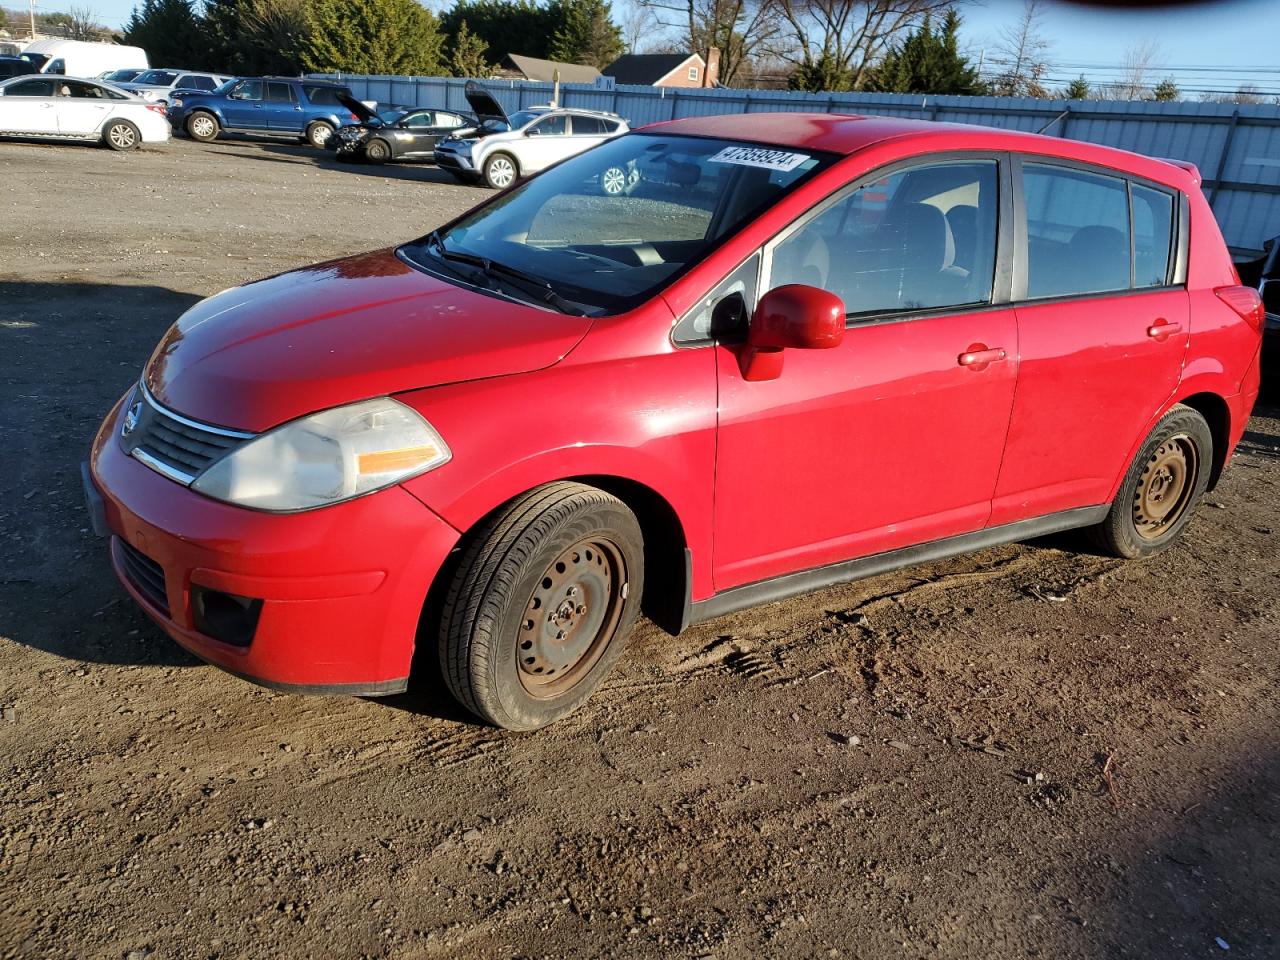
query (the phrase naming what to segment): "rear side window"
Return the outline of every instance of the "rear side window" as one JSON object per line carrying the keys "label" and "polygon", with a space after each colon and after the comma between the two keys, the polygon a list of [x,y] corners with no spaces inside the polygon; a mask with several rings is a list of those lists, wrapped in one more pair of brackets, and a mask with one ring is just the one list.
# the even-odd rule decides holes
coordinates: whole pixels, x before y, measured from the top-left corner
{"label": "rear side window", "polygon": [[266,99],[271,102],[292,102],[294,98],[292,89],[290,85],[285,83],[269,82],[267,85],[267,95]]}
{"label": "rear side window", "polygon": [[1130,287],[1130,249],[1128,196],[1126,180],[1041,164],[1023,163],[1023,188],[1027,222],[1028,262],[1027,297],[1032,299],[1126,290]]}
{"label": "rear side window", "polygon": [[841,297],[850,317],[990,303],[993,284],[998,214],[998,168],[995,160],[946,162],[899,171],[862,186],[786,237],[774,250],[769,284],[770,288],[796,282],[825,289]]}
{"label": "rear side window", "polygon": [[339,106],[338,95],[348,91],[329,87],[307,86],[303,88],[308,101],[313,105],[330,106],[328,105]]}
{"label": "rear side window", "polygon": [[1163,286],[1169,282],[1174,232],[1174,198],[1171,194],[1132,183],[1131,188],[1133,215],[1135,286],[1139,288]]}
{"label": "rear side window", "polygon": [[216,89],[216,85],[212,77],[196,75],[188,75],[179,79],[177,86],[187,89],[197,89],[207,91],[211,91]]}
{"label": "rear side window", "polygon": [[602,121],[598,118],[574,115],[572,118],[572,131],[574,135],[603,135],[605,131]]}

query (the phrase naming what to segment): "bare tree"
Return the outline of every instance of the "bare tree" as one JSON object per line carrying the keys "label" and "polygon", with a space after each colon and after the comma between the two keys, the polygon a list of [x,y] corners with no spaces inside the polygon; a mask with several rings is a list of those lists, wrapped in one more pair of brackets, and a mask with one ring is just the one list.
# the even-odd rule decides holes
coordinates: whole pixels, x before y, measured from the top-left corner
{"label": "bare tree", "polygon": [[633,3],[626,6],[618,17],[618,24],[622,32],[622,38],[628,53],[638,53],[653,52],[655,48],[666,42],[666,31],[660,22],[658,14],[652,7],[638,3]]}
{"label": "bare tree", "polygon": [[1149,39],[1129,48],[1125,55],[1121,74],[1118,80],[1102,93],[1110,99],[1123,100],[1136,100],[1149,99],[1154,96],[1151,83],[1151,74],[1157,70],[1163,59],[1159,45],[1156,41]]}
{"label": "bare tree", "polygon": [[98,19],[96,12],[90,7],[78,5],[73,5],[66,10],[67,19],[65,24],[68,38],[73,40],[90,41],[100,38],[107,30]]}
{"label": "bare tree", "polygon": [[755,60],[768,57],[773,52],[780,33],[780,23],[774,0],[637,0],[638,4],[653,11],[659,26],[679,31],[688,51],[705,55],[710,47],[717,47],[721,53],[719,77],[722,84],[730,86],[749,72],[749,65]]}
{"label": "bare tree", "polygon": [[1049,97],[1042,80],[1050,68],[1049,54],[1050,42],[1043,36],[1041,21],[1043,10],[1040,0],[1025,0],[1024,11],[1018,23],[1004,29],[1001,34],[1001,41],[991,62],[1001,69],[991,84],[996,95],[1013,96]]}
{"label": "bare tree", "polygon": [[938,13],[957,4],[956,0],[775,0],[784,25],[788,43],[780,54],[807,75],[816,70],[823,74],[824,87],[858,89],[865,85],[870,69],[888,50],[891,44],[928,14]]}

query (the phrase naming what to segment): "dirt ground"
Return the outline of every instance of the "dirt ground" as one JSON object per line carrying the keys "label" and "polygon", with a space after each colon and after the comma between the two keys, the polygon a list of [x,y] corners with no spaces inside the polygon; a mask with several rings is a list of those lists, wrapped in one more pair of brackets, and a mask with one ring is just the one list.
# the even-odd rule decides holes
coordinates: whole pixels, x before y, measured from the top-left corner
{"label": "dirt ground", "polygon": [[78,467],[100,417],[132,381],[167,324],[196,299],[257,276],[414,237],[484,196],[429,167],[345,168],[293,144],[184,142],[127,157],[83,146],[0,143],[0,958],[548,957],[1280,958],[1280,411],[1260,407],[1227,474],[1178,547],[1147,563],[1127,564],[1087,553],[1070,537],[988,550],[716,620],[675,639],[645,624],[608,684],[580,714],[536,735],[507,734],[469,722],[430,681],[390,701],[277,696],[193,661],[157,630],[118,588],[82,508]]}

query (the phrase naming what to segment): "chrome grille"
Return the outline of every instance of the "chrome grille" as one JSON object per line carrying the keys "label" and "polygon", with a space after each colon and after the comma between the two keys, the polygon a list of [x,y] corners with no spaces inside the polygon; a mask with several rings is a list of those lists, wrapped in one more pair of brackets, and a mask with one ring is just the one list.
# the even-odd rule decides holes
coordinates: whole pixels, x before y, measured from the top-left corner
{"label": "chrome grille", "polygon": [[188,419],[160,405],[141,384],[135,393],[121,432],[121,442],[128,453],[152,468],[178,482],[188,485],[213,463],[246,440],[252,438],[253,434],[213,426]]}

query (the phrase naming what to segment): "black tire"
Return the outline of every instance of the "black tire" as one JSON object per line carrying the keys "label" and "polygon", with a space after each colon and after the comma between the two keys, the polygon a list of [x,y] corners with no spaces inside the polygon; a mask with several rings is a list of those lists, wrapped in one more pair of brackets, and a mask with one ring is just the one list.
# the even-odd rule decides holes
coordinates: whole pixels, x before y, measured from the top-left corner
{"label": "black tire", "polygon": [[377,164],[384,163],[390,160],[392,156],[392,149],[388,142],[380,138],[373,138],[364,146],[364,157],[367,161]]}
{"label": "black tire", "polygon": [[519,180],[519,164],[515,157],[508,153],[502,152],[496,152],[485,160],[483,171],[484,182],[491,188],[501,190],[509,187]]}
{"label": "black tire", "polygon": [[142,144],[142,136],[137,126],[130,121],[118,118],[109,120],[103,127],[103,143],[109,148],[115,151],[123,152],[137,149]]}
{"label": "black tire", "polygon": [[507,730],[532,730],[548,725],[579,707],[612,669],[635,623],[643,591],[643,536],[633,512],[621,501],[600,489],[564,480],[546,485],[519,497],[487,521],[470,539],[445,597],[440,626],[440,661],[445,682],[458,701],[481,719]]}
{"label": "black tire", "polygon": [[318,149],[323,149],[329,138],[334,132],[333,126],[325,121],[315,121],[307,126],[304,136],[305,142]]}
{"label": "black tire", "polygon": [[1190,520],[1195,507],[1207,487],[1213,462],[1213,443],[1211,431],[1202,415],[1190,407],[1180,404],[1173,407],[1155,426],[1129,468],[1106,518],[1088,532],[1096,545],[1107,552],[1126,559],[1139,559],[1161,552],[1174,542]]}
{"label": "black tire", "polygon": [[186,119],[185,126],[186,132],[191,138],[201,142],[210,142],[216,139],[220,131],[220,126],[215,116],[205,111],[195,111]]}

